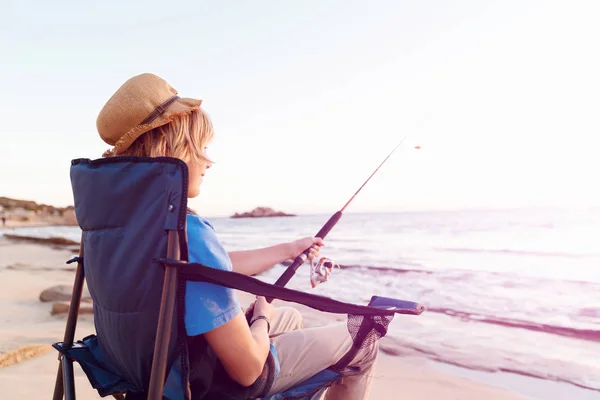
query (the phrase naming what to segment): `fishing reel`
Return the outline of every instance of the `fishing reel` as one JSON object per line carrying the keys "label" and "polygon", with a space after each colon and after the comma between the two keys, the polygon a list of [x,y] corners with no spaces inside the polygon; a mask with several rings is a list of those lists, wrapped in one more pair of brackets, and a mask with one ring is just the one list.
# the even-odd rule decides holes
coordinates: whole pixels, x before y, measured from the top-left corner
{"label": "fishing reel", "polygon": [[332,271],[335,267],[340,268],[339,264],[336,263],[332,260],[326,257],[322,257],[317,261],[315,263],[314,259],[311,263],[310,282],[313,289],[320,283],[328,281],[330,275]]}

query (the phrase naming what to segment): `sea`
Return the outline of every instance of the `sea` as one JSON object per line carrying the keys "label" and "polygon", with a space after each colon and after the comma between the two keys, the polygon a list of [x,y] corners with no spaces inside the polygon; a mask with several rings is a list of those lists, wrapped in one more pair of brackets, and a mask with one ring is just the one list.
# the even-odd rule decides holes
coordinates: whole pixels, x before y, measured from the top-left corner
{"label": "sea", "polygon": [[[333,271],[330,280],[313,289],[310,284],[308,264],[300,268],[288,287],[359,304],[367,304],[373,294],[417,302],[427,308],[420,316],[397,315],[391,323],[387,337],[388,348],[396,349],[398,354],[413,354],[472,370],[509,373],[559,382],[583,389],[593,398],[600,398],[600,207],[585,208],[556,208],[432,211],[389,213],[346,213],[325,240],[321,253],[342,267]],[[330,215],[302,215],[294,217],[249,219],[209,218],[226,249],[230,251],[263,247],[316,234]],[[42,237],[63,237],[79,241],[80,232],[78,227],[19,228],[18,234]],[[259,276],[263,281],[274,282],[286,267],[278,265]]]}

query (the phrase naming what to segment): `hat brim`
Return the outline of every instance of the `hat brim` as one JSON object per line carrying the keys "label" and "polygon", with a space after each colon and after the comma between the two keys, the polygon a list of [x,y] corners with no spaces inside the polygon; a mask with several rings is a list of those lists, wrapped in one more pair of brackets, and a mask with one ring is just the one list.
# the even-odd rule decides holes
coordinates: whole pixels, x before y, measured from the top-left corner
{"label": "hat brim", "polygon": [[200,109],[202,102],[202,100],[190,98],[179,98],[174,102],[159,116],[150,123],[136,126],[123,135],[115,144],[113,149],[107,151],[104,155],[118,155],[126,150],[143,134],[151,130],[169,123],[175,118],[182,115],[191,113],[192,111]]}

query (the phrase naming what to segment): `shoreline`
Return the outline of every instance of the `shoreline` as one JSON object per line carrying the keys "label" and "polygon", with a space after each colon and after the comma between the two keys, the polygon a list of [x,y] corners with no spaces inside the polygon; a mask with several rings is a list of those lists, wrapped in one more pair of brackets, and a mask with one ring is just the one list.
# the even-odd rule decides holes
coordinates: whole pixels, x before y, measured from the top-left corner
{"label": "shoreline", "polygon": [[[428,308],[424,316],[413,322],[412,317],[398,316],[390,327],[390,331],[384,341],[389,344],[381,350],[393,356],[425,358],[433,362],[464,369],[478,373],[510,374],[551,382],[568,384],[578,389],[596,391],[600,399],[600,390],[597,385],[596,370],[592,355],[600,343],[593,339],[598,336],[599,331],[566,331],[571,334],[561,334],[561,329],[546,329],[552,327],[533,322],[514,324],[515,320],[506,320],[498,316],[492,316],[491,322],[486,314],[472,314],[461,312],[441,312],[434,308]],[[561,348],[583,346],[590,352],[586,360],[580,359],[569,368],[559,363],[571,362],[569,357],[540,359],[526,359],[527,346],[546,346],[550,349],[555,343],[561,343]],[[445,343],[445,335],[435,335],[429,340],[420,340],[422,334],[429,334],[438,327],[456,332],[467,332],[476,328],[480,336],[471,336],[459,343]],[[79,246],[74,246],[71,242],[55,245],[56,238],[45,236],[39,239],[29,240],[21,238],[13,239],[6,239],[15,244],[33,243],[57,249],[69,250],[73,255],[79,251]],[[503,347],[494,347],[489,340],[500,337],[503,333],[495,329],[495,326],[511,328],[513,340],[518,336],[521,343],[510,344],[505,342]],[[476,348],[493,355],[494,359],[475,356]],[[283,272],[283,266],[279,265],[270,271],[277,275]],[[583,344],[581,340],[589,341],[589,345]],[[513,359],[512,354],[522,358]],[[553,362],[552,366],[548,368],[548,362]],[[556,336],[552,340],[547,335]],[[515,346],[520,346],[522,350],[517,350]],[[523,365],[523,359],[529,363]],[[484,339],[487,334],[489,339]]]}
{"label": "shoreline", "polygon": [[[482,323],[539,332],[565,338],[571,338],[593,342],[600,342],[600,330],[586,329],[579,329],[557,325],[547,324],[533,321],[499,317],[489,313],[475,313],[450,308],[428,307],[426,312],[475,321]],[[43,236],[17,235],[0,230],[0,236],[16,243],[21,242],[34,243],[51,246],[60,249],[68,249],[75,254],[79,252],[80,242],[60,236]],[[389,273],[395,274],[416,273],[431,274],[435,271],[414,269],[385,267],[375,267],[356,265],[340,265],[341,270],[364,269],[374,272]],[[67,227],[70,225],[42,225],[42,227]],[[587,389],[595,390],[574,382],[566,382]],[[291,265],[289,260],[275,267]],[[471,367],[461,364],[455,364],[465,368]],[[544,379],[544,376],[532,375],[534,377]],[[20,228],[35,228],[32,226],[23,226]],[[502,371],[515,373],[519,374],[519,371]],[[570,281],[585,284],[589,282]],[[438,359],[433,361],[446,362]]]}
{"label": "shoreline", "polygon": [[[69,246],[64,247],[10,240],[0,235],[0,274],[4,274],[4,279],[0,279],[3,294],[1,300],[5,310],[3,317],[15,318],[16,309],[10,310],[24,301],[23,293],[28,291],[27,303],[25,320],[29,322],[29,329],[33,329],[37,322],[48,325],[47,335],[43,336],[43,340],[27,336],[28,329],[27,325],[13,330],[4,328],[0,335],[0,361],[2,356],[18,349],[28,349],[23,346],[44,346],[61,339],[64,332],[65,317],[52,317],[49,313],[50,305],[38,301],[38,294],[46,288],[58,284],[72,285],[73,275],[72,270],[61,268],[65,261],[73,256]],[[569,386],[560,390],[569,393],[571,398],[582,398],[581,393],[589,392],[594,396],[600,397],[600,393],[586,389],[581,389],[573,385],[504,372],[486,372],[480,369],[461,366],[453,366],[451,362],[433,360],[425,355],[409,349],[399,349],[389,337],[384,337],[381,343],[381,369],[386,372],[373,382],[374,392],[372,398],[385,399],[384,394],[378,387],[389,388],[389,383],[416,386],[414,382],[405,382],[406,377],[418,372],[427,376],[418,379],[434,380],[433,386],[438,387],[438,381],[453,381],[452,386],[458,384],[465,391],[461,398],[480,398],[519,399],[528,398],[528,393],[521,388],[535,387],[534,393],[544,393],[549,396],[532,398],[557,399],[562,397],[553,397],[550,388],[555,384]],[[303,306],[290,303],[285,305],[300,308],[308,325],[328,323],[341,317],[318,312]],[[19,365],[35,364],[32,359],[49,359],[48,351],[41,351],[39,355],[29,350],[31,357],[26,356],[10,367],[0,368],[0,383],[5,372]],[[75,336],[80,338],[94,330],[91,316],[81,315],[78,324],[78,331],[89,330]],[[482,397],[470,397],[484,388],[491,391],[495,394],[486,394]],[[240,293],[240,301],[245,305],[252,299],[251,295]],[[5,285],[13,285],[13,291],[20,292],[21,296],[10,297],[10,291]],[[419,397],[421,388],[415,388],[417,394],[404,398],[431,398]],[[53,368],[57,356],[50,350]],[[529,384],[517,384],[524,378]],[[10,264],[14,268],[6,268]],[[440,396],[432,393],[432,397]],[[502,394],[496,393],[497,388]],[[28,369],[23,366],[18,369]],[[459,383],[453,382],[457,378]]]}
{"label": "shoreline", "polygon": [[[40,292],[51,286],[62,284],[73,285],[74,272],[59,267],[71,256],[69,251],[38,244],[12,242],[0,236],[0,275],[0,317],[7,322],[0,329],[0,357],[15,359],[5,367],[0,367],[0,386],[6,389],[9,398],[45,398],[51,394],[58,365],[56,352],[48,346],[53,342],[60,341],[64,333],[66,316],[50,316],[51,304],[38,301]],[[442,398],[449,390],[457,394],[457,398],[473,400],[483,398],[498,400],[521,399],[525,397],[463,377],[457,377],[434,368],[431,362],[423,358],[391,356],[382,350],[373,381],[372,399],[395,399],[394,386],[401,385],[405,391],[404,399]],[[81,399],[98,399],[98,395],[87,382],[80,367],[76,367],[77,392]],[[302,309],[307,325],[326,323],[340,318],[308,309]],[[93,332],[92,315],[80,315],[77,326],[76,339]],[[240,302],[246,306],[254,297],[240,292]],[[6,268],[15,265],[19,268]]]}

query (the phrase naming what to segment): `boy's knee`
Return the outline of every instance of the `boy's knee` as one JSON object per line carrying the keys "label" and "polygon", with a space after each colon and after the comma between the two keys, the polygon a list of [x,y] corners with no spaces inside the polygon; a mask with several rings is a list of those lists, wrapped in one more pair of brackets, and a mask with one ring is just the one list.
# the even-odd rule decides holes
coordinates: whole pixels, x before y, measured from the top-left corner
{"label": "boy's knee", "polygon": [[283,314],[283,318],[292,326],[296,329],[303,328],[303,318],[300,312],[296,308],[292,307],[281,307],[280,309]]}
{"label": "boy's knee", "polygon": [[291,307],[290,308],[290,317],[300,329],[301,328],[303,327],[303,319],[302,315],[298,309]]}

